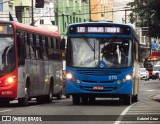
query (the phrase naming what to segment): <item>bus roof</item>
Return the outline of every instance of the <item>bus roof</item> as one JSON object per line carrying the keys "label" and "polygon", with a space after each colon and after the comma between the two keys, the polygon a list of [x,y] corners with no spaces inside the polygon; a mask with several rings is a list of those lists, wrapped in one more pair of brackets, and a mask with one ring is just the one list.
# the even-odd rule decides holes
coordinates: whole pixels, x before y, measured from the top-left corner
{"label": "bus roof", "polygon": [[15,29],[18,29],[32,32],[37,33],[43,34],[56,37],[60,37],[60,33],[57,31],[53,31],[41,28],[37,27],[24,24],[18,22],[10,21],[0,21],[0,23],[11,24],[13,25]]}
{"label": "bus roof", "polygon": [[91,22],[85,22],[77,23],[69,24],[69,26],[77,25],[81,25],[88,24],[86,25],[93,24],[110,24],[121,25],[128,26],[132,28],[133,28],[133,26],[129,24],[118,23],[114,22],[100,21],[95,21]]}
{"label": "bus roof", "polygon": [[117,25],[121,26],[128,27],[131,29],[132,35],[133,37],[139,41],[139,37],[131,24],[126,24],[113,22],[101,21],[95,21],[91,22],[83,22],[79,23],[69,24],[69,27],[76,26],[83,26],[83,25],[87,26],[88,24],[88,26],[93,25],[91,26],[96,25],[94,26],[101,25]]}

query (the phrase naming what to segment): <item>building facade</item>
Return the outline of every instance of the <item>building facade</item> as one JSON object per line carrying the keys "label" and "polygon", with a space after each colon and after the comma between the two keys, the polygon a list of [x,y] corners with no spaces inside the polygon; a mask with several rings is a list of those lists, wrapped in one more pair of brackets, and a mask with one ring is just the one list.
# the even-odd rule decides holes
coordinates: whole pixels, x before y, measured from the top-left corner
{"label": "building facade", "polygon": [[10,20],[9,12],[11,15],[13,15],[13,18],[16,19],[15,12],[15,1],[13,0],[0,0],[0,20],[5,20],[6,21]]}
{"label": "building facade", "polygon": [[65,37],[67,32],[67,26],[72,23],[76,23],[89,21],[89,0],[56,0],[55,7],[55,13],[56,21],[56,25],[58,25],[59,30],[61,33],[62,37]]}
{"label": "building facade", "polygon": [[90,6],[91,20],[94,21],[113,21],[113,11],[112,13],[113,9],[113,0],[90,0]]}
{"label": "building facade", "polygon": [[[38,26],[42,24],[51,24],[52,26],[52,22],[56,21],[55,20],[54,15],[54,0],[44,0],[44,8],[36,8],[35,6],[35,2],[37,1],[33,0],[33,5],[32,4],[32,0],[15,0],[15,6],[16,16],[19,22],[26,24],[29,24],[29,26],[32,22],[32,16],[33,18],[33,22],[35,26]],[[33,10],[32,8],[33,7]]]}
{"label": "building facade", "polygon": [[[28,24],[29,26],[32,22],[32,18],[33,16],[34,25],[37,26],[44,24],[50,24],[50,25],[54,24],[55,20],[54,7],[54,1],[56,0],[44,0],[44,8],[36,8],[35,5],[36,0],[4,0],[0,0],[0,20],[10,20],[9,16],[9,12],[10,13],[14,20],[14,21],[18,21],[17,20],[21,23]],[[33,5],[32,6],[32,1],[33,1]],[[33,6],[33,10],[32,8]]]}

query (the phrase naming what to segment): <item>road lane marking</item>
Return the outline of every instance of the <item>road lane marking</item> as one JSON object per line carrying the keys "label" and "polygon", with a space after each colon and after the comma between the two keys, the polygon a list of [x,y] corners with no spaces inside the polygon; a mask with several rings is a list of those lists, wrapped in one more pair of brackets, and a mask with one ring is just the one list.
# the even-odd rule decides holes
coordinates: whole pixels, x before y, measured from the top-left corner
{"label": "road lane marking", "polygon": [[135,103],[129,106],[123,111],[122,112],[118,118],[115,122],[114,124],[119,124],[121,121],[123,117],[133,105],[137,104]]}
{"label": "road lane marking", "polygon": [[12,111],[10,110],[2,110],[1,112],[0,110],[1,113],[6,112]]}
{"label": "road lane marking", "polygon": [[156,91],[154,90],[145,90],[151,92]]}

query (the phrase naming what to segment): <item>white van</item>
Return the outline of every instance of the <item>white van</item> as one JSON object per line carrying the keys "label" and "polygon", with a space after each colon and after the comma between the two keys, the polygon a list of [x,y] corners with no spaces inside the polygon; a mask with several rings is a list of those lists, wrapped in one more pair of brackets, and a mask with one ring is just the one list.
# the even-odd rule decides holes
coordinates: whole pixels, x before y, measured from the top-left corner
{"label": "white van", "polygon": [[159,78],[160,69],[160,65],[154,65],[152,73],[152,79],[155,79]]}

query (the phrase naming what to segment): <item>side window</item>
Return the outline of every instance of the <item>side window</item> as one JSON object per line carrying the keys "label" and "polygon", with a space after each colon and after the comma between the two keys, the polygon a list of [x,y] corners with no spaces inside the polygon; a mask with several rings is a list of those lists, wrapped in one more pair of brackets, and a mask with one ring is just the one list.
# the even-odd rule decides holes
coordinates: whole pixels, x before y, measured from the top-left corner
{"label": "side window", "polygon": [[46,37],[42,36],[42,44],[43,52],[43,56],[44,60],[48,60],[48,58],[46,48],[46,43],[45,38]]}
{"label": "side window", "polygon": [[59,50],[60,48],[60,40],[58,39],[56,39],[56,49]]}
{"label": "side window", "polygon": [[60,60],[61,59],[60,48],[60,43],[59,39],[53,38],[54,46],[53,52],[52,56],[53,60]]}
{"label": "side window", "polygon": [[36,35],[34,34],[32,34],[32,38],[30,39],[34,39],[31,41],[33,41],[32,46],[34,54],[34,57],[32,58],[37,59],[38,57],[38,53],[36,41]]}
{"label": "side window", "polygon": [[29,47],[30,51],[30,55],[31,59],[35,59],[36,57],[36,53],[35,44],[33,42],[33,34],[31,32],[29,35],[30,44]]}
{"label": "side window", "polygon": [[52,47],[53,43],[52,45],[53,39],[49,37],[48,40],[48,55],[49,59],[52,59],[53,49]]}
{"label": "side window", "polygon": [[51,47],[54,51],[54,38],[51,37]]}
{"label": "side window", "polygon": [[24,37],[25,47],[25,52],[26,58],[30,58],[30,48],[29,44],[30,46],[29,34],[28,33],[24,33]]}
{"label": "side window", "polygon": [[49,38],[47,37],[45,37],[45,46],[47,61],[49,57],[48,54],[49,56],[48,45]]}
{"label": "side window", "polygon": [[38,59],[43,59],[43,54],[42,41],[42,37],[38,35],[36,35],[36,41],[37,49]]}
{"label": "side window", "polygon": [[21,58],[25,58],[24,45],[24,33],[21,31],[17,31],[17,43],[18,57]]}

